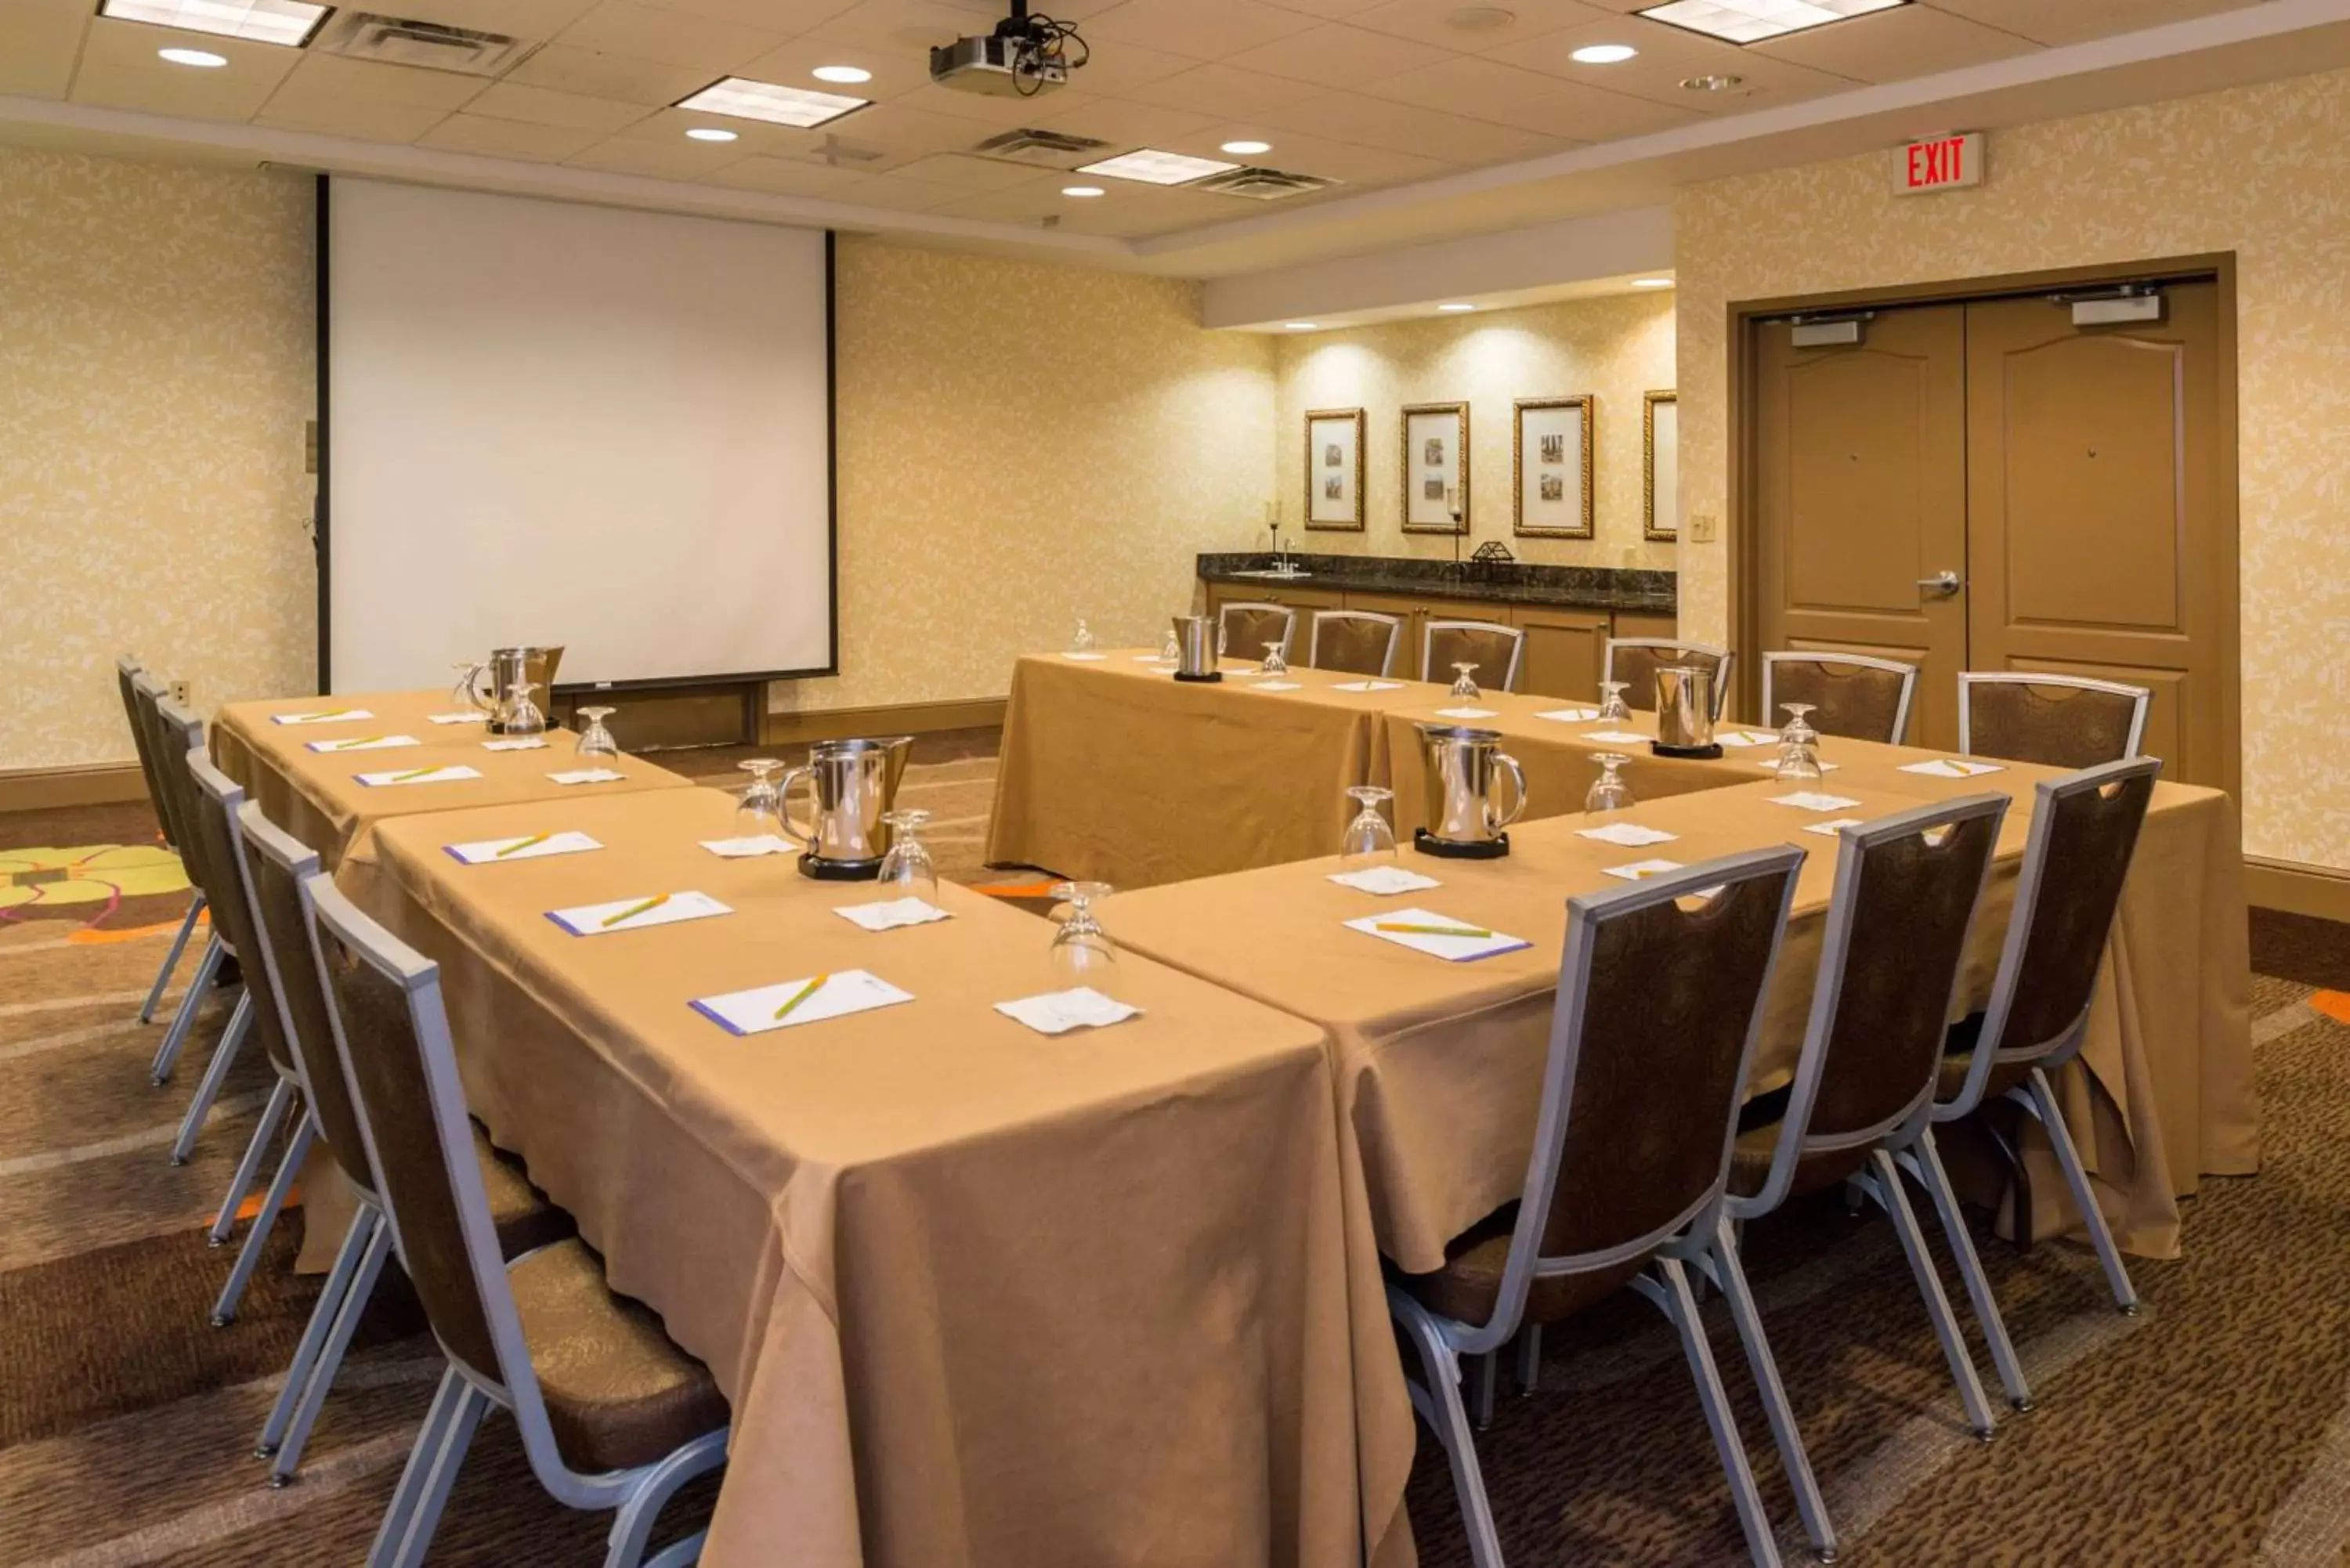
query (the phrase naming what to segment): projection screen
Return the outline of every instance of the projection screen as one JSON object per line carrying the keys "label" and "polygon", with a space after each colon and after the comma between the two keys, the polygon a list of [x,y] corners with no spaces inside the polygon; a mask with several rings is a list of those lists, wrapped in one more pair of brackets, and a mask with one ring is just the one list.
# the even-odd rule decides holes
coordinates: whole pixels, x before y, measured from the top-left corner
{"label": "projection screen", "polygon": [[337,693],[444,684],[452,661],[510,645],[563,645],[562,687],[830,674],[835,666],[829,235],[815,231],[332,177],[320,182],[322,673]]}

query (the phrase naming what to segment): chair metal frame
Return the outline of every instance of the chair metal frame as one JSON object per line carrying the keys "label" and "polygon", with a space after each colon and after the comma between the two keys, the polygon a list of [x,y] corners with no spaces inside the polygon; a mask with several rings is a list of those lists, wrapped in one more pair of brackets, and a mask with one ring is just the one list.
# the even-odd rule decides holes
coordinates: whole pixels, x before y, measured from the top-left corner
{"label": "chair metal frame", "polygon": [[1509,639],[1512,651],[1501,690],[1509,693],[1516,691],[1524,649],[1524,629],[1500,623],[1480,620],[1431,618],[1424,623],[1422,655],[1419,678],[1424,683],[1437,680],[1430,670],[1434,637],[1440,630],[1463,630],[1494,632],[1505,635]]}
{"label": "chair metal frame", "polygon": [[[166,845],[182,857],[191,888],[190,904],[139,1015],[140,1023],[151,1023],[179,961],[207,909],[207,895],[189,863],[157,753],[161,747],[161,722],[155,711],[169,693],[161,681],[143,670],[132,676],[134,736],[149,767],[149,788]],[[196,974],[173,1017],[150,1070],[151,1081],[159,1087],[168,1081],[202,995],[221,962],[208,940]]]}
{"label": "chair metal frame", "polygon": [[1795,662],[1858,666],[1898,674],[1901,678],[1900,692],[1891,733],[1884,738],[1888,743],[1901,744],[1907,733],[1919,670],[1916,665],[1874,656],[1844,653],[1829,654],[1794,650],[1762,653],[1761,658],[1761,724],[1772,726],[1774,712],[1773,679],[1776,665]]}
{"label": "chair metal frame", "polygon": [[1572,897],[1533,1149],[1492,1317],[1482,1325],[1464,1324],[1431,1311],[1395,1282],[1387,1286],[1388,1307],[1420,1355],[1424,1382],[1405,1381],[1411,1403],[1447,1452],[1476,1568],[1501,1568],[1503,1556],[1461,1391],[1461,1357],[1494,1354],[1518,1334],[1534,1281],[1615,1268],[1636,1257],[1653,1256],[1651,1269],[1628,1283],[1673,1324],[1690,1367],[1752,1560],[1765,1568],[1780,1563],[1775,1542],[1691,1289],[1684,1262],[1724,1224],[1724,1199],[1736,1134],[1736,1091],[1723,1126],[1719,1163],[1708,1190],[1674,1218],[1638,1238],[1593,1253],[1544,1256],[1541,1245],[1562,1164],[1585,1026],[1598,930],[1611,919],[1738,882],[1784,874],[1780,908],[1736,1074],[1742,1087],[1752,1062],[1804,852],[1795,846],[1736,854],[1617,890]]}
{"label": "chair metal frame", "polygon": [[[1217,615],[1218,658],[1227,656],[1229,617],[1233,611],[1270,612],[1284,617],[1282,651],[1285,660],[1294,646],[1297,618],[1296,607],[1266,601],[1245,601],[1232,600],[1219,604]],[[1253,659],[1259,656],[1253,652],[1233,652],[1231,657]]]}
{"label": "chair metal frame", "polygon": [[[455,1199],[463,1241],[499,1366],[493,1370],[469,1366],[442,1344],[450,1362],[369,1554],[370,1568],[415,1568],[423,1559],[479,1421],[494,1406],[514,1415],[534,1475],[555,1500],[580,1511],[615,1511],[605,1568],[675,1568],[697,1561],[706,1531],[696,1532],[647,1560],[645,1551],[661,1507],[684,1483],[724,1463],[730,1426],[705,1433],[654,1463],[619,1471],[583,1473],[569,1467],[557,1448],[499,1248],[472,1138],[436,965],[394,937],[318,874],[304,882],[316,926],[331,932],[357,957],[405,991],[447,1181]],[[348,1036],[331,985],[327,1004],[379,1194],[389,1195],[367,1106],[350,1066]],[[396,1202],[382,1210],[395,1250],[406,1261]]]}
{"label": "chair metal frame", "polygon": [[[118,679],[140,768],[165,847],[178,853],[162,798],[153,753],[152,725],[141,711],[137,680],[147,672],[138,657],[128,653],[117,656]],[[191,881],[191,901],[137,1015],[139,1023],[151,1023],[204,908],[203,892]]]}
{"label": "chair metal frame", "polygon": [[[249,1030],[255,1003],[251,990],[239,980],[233,1011],[186,1109],[169,1153],[173,1166],[186,1165]],[[203,758],[203,722],[166,698],[156,708],[163,748],[158,768],[174,801],[174,814],[192,802],[196,786],[189,763]],[[223,962],[233,958],[242,961],[215,921],[204,952],[150,1073],[157,1085],[166,1082]],[[188,822],[178,823],[179,849],[184,860],[192,857],[200,887],[217,881],[219,870],[210,866]],[[191,801],[181,801],[177,793],[184,784]],[[171,776],[175,766],[182,777]]]}
{"label": "chair metal frame", "polygon": [[2124,761],[2138,757],[2152,693],[2148,689],[2120,682],[2049,672],[2018,671],[1962,671],[1958,674],[1958,723],[1960,755],[1971,755],[1971,698],[1974,688],[1985,685],[2042,686],[2085,691],[2095,691],[2133,699],[2134,707],[2123,756],[2111,761]]}
{"label": "chair metal frame", "polygon": [[1673,638],[1610,638],[1606,640],[1603,652],[1602,681],[1612,681],[1616,650],[1619,648],[1641,648],[1674,652],[1691,652],[1704,654],[1718,660],[1712,717],[1718,724],[1726,711],[1734,667],[1735,654],[1729,649]]}
{"label": "chair metal frame", "polygon": [[1312,612],[1309,620],[1308,668],[1318,669],[1319,634],[1326,620],[1367,621],[1385,625],[1389,632],[1380,668],[1374,678],[1384,679],[1391,675],[1393,662],[1399,647],[1403,622],[1401,618],[1373,612],[1342,609],[1318,609]]}

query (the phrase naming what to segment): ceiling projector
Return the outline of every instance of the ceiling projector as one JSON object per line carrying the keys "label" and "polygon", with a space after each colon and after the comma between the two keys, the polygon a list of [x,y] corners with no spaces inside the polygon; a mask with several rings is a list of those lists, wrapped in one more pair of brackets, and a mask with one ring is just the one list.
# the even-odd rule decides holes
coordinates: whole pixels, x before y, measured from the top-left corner
{"label": "ceiling projector", "polygon": [[1000,97],[1033,97],[1066,84],[1070,71],[1085,65],[1089,50],[1074,25],[1028,14],[1027,0],[1012,0],[1012,12],[987,35],[966,36],[931,49],[931,77],[935,84],[960,90]]}

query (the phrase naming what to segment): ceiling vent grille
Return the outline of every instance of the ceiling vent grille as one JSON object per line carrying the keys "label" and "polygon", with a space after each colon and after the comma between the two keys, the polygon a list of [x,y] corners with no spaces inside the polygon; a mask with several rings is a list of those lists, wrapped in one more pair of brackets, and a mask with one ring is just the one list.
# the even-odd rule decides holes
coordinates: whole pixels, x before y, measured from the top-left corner
{"label": "ceiling vent grille", "polygon": [[1216,174],[1186,184],[1183,189],[1211,192],[1263,201],[1276,200],[1325,189],[1337,182],[1321,177],[1256,167],[1248,167]]}
{"label": "ceiling vent grille", "polygon": [[1034,166],[1070,171],[1082,163],[1093,161],[1109,144],[1104,140],[1050,130],[1020,128],[988,138],[972,150],[979,156]]}
{"label": "ceiling vent grille", "polygon": [[339,11],[331,17],[309,47],[352,58],[488,78],[497,77],[537,50],[539,42],[423,21],[352,11]]}

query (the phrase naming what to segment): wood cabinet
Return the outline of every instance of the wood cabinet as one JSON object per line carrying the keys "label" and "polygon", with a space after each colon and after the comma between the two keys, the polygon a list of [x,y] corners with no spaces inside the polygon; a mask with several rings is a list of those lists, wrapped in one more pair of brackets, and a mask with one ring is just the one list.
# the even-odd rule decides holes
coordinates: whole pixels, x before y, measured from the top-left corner
{"label": "wood cabinet", "polygon": [[1523,632],[1523,647],[1518,691],[1588,702],[1596,698],[1607,644],[1617,618],[1608,612],[1575,610],[1528,605],[1510,606],[1510,622]]}
{"label": "wood cabinet", "polygon": [[1612,635],[1618,638],[1643,638],[1671,639],[1679,636],[1678,620],[1674,615],[1634,612],[1617,612],[1614,617],[1615,629]]}

